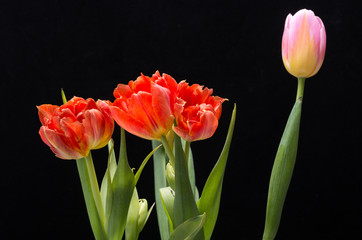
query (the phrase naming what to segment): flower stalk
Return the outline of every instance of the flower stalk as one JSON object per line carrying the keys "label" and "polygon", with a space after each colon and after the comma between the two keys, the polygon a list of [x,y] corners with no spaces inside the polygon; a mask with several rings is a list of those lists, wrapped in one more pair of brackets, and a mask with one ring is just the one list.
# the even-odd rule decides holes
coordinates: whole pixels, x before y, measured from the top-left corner
{"label": "flower stalk", "polygon": [[296,98],[297,102],[298,100],[302,102],[303,98],[305,83],[306,78],[300,77],[299,76],[298,81],[297,94]]}
{"label": "flower stalk", "polygon": [[161,139],[162,144],[164,148],[168,158],[169,158],[169,161],[172,167],[175,168],[175,157],[172,150],[171,149],[171,148],[168,141],[165,136],[162,136]]}
{"label": "flower stalk", "polygon": [[89,156],[76,160],[77,166],[82,188],[87,210],[91,226],[96,240],[107,240],[106,230],[104,228],[105,217],[100,195],[98,184],[91,154],[87,155]]}

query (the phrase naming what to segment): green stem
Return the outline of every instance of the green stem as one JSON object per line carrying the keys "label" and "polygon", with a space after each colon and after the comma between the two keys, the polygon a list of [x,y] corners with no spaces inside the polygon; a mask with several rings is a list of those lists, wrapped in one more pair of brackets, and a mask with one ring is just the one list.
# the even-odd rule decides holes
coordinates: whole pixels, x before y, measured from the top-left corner
{"label": "green stem", "polygon": [[189,164],[189,160],[190,146],[191,142],[187,141],[185,141],[185,157],[186,169],[188,169]]}
{"label": "green stem", "polygon": [[[170,233],[167,216],[164,210],[162,202],[160,193],[160,189],[167,187],[165,172],[166,161],[167,157],[165,155],[165,151],[163,146],[161,149],[155,152],[153,156],[154,160],[154,182],[155,198],[157,215],[158,223],[161,239],[162,240],[168,240]],[[159,141],[153,139],[152,144],[153,149],[159,145]]]}
{"label": "green stem", "polygon": [[100,195],[99,188],[94,167],[92,157],[90,153],[87,157],[76,160],[78,170],[85,201],[88,214],[91,225],[94,235],[97,240],[107,239],[104,227],[105,217]]}
{"label": "green stem", "polygon": [[173,153],[165,136],[162,136],[161,139],[162,144],[169,159],[170,163],[173,168],[175,168],[175,157]]}
{"label": "green stem", "polygon": [[298,100],[302,102],[303,98],[305,83],[306,78],[300,77],[298,77],[298,83],[297,94],[296,98],[297,102]]}
{"label": "green stem", "polygon": [[269,186],[267,204],[265,224],[263,240],[273,240],[277,233],[279,226],[286,197],[293,173],[296,160],[297,152],[300,123],[302,105],[301,101],[297,100],[294,105],[289,117],[283,134],[280,142],[273,166],[270,179]]}
{"label": "green stem", "polygon": [[92,189],[93,194],[98,212],[101,218],[102,223],[104,224],[104,221],[105,219],[103,207],[99,190],[99,187],[95,170],[91,153],[89,153],[89,155],[85,158],[89,176],[90,176],[90,181]]}

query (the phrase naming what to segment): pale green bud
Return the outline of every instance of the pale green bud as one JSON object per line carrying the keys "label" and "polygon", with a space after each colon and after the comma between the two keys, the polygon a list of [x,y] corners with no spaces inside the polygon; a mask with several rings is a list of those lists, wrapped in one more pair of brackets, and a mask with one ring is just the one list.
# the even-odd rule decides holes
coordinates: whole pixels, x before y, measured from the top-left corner
{"label": "pale green bud", "polygon": [[169,162],[168,164],[167,162],[166,169],[166,178],[169,185],[172,189],[175,189],[175,174],[174,169]]}
{"label": "pale green bud", "polygon": [[138,232],[141,232],[147,221],[148,217],[148,203],[146,199],[139,199],[139,209],[138,224],[138,228],[137,226]]}

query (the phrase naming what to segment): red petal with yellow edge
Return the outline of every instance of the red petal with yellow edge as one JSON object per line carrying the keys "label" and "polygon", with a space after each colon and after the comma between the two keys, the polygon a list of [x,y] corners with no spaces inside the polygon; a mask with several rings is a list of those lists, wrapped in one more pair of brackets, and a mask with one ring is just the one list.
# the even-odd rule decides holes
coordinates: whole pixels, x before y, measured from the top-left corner
{"label": "red petal with yellow edge", "polygon": [[57,157],[63,159],[78,159],[86,156],[89,153],[86,153],[86,155],[80,153],[74,150],[69,144],[69,143],[65,137],[53,130],[47,129],[46,127],[42,126],[40,129],[39,133],[44,143],[46,143]]}

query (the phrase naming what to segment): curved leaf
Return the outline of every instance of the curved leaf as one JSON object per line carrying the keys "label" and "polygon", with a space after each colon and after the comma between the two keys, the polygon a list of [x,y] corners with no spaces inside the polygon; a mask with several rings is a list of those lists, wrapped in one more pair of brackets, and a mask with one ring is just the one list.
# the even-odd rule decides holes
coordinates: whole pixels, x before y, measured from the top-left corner
{"label": "curved leaf", "polygon": [[178,226],[172,233],[169,239],[170,240],[191,240],[195,238],[202,228],[205,222],[206,218],[206,213],[203,214],[187,220],[183,223]]}
{"label": "curved leaf", "polygon": [[117,168],[112,182],[112,192],[113,192],[111,213],[109,218],[108,227],[108,234],[109,240],[121,240],[123,236],[125,228],[129,206],[134,190],[135,184],[135,180],[133,172],[130,167],[128,161],[126,149],[125,134],[124,129],[121,129],[121,140],[120,155]]}
{"label": "curved leaf", "polygon": [[275,238],[278,230],[283,208],[284,203],[287,193],[292,176],[297,154],[298,139],[302,105],[302,101],[298,99],[295,103],[289,117],[277,152],[272,171],[269,186],[265,226],[263,237],[266,240],[271,240]]}
{"label": "curved leaf", "polygon": [[219,208],[222,189],[223,179],[226,165],[233,132],[235,124],[236,112],[236,105],[234,105],[234,109],[232,115],[224,147],[220,155],[218,160],[210,174],[203,189],[202,194],[198,202],[198,208],[200,213],[204,212],[208,215],[204,226],[205,239],[210,239],[215,226],[218,214]]}
{"label": "curved leaf", "polygon": [[188,175],[188,171],[186,167],[184,152],[181,143],[180,137],[175,134],[175,139],[174,137],[175,145],[175,197],[173,213],[174,213],[174,226],[176,227],[188,219],[192,218],[199,215],[199,213],[194,197],[191,187],[190,182]]}
{"label": "curved leaf", "polygon": [[136,185],[142,172],[144,168],[148,161],[152,156],[162,145],[160,143],[160,145],[154,148],[146,157],[143,161],[140,167],[136,173],[135,176],[135,183]]}

